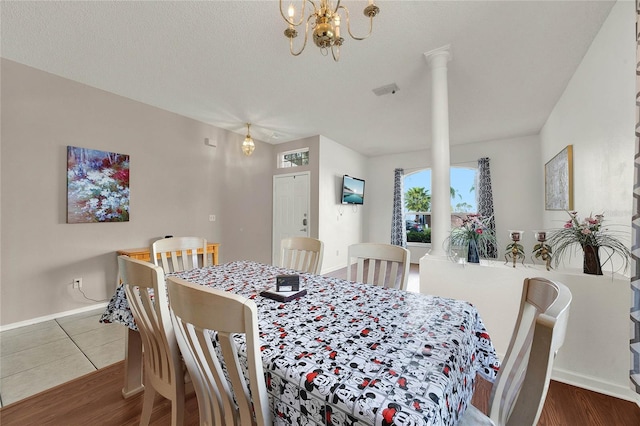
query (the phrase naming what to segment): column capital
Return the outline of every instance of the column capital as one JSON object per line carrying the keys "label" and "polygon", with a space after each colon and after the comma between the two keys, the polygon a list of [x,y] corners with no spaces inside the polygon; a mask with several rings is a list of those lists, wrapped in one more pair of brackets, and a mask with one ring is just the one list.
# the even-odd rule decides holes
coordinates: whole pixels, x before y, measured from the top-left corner
{"label": "column capital", "polygon": [[431,68],[433,68],[439,64],[442,65],[446,65],[446,63],[452,59],[451,49],[451,45],[449,44],[425,53],[424,54],[425,59]]}

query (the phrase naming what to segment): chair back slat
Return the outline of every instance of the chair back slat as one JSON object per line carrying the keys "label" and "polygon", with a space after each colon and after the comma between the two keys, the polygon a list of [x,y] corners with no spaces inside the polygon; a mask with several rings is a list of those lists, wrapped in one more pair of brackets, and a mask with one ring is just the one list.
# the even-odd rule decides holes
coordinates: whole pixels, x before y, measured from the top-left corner
{"label": "chair back slat", "polygon": [[[410,263],[410,254],[408,250],[402,247],[388,244],[366,243],[349,245],[348,252],[347,279],[350,280],[380,286],[406,290],[408,280]],[[353,270],[355,264],[355,279]]]}
{"label": "chair back slat", "polygon": [[[185,271],[209,265],[209,258],[207,254],[207,243],[206,239],[198,237],[172,237],[158,240],[152,244],[152,260],[155,265],[162,266],[164,273]],[[202,253],[198,255],[198,250]]]}
{"label": "chair back slat", "polygon": [[[185,380],[179,350],[174,331],[168,306],[168,300],[163,269],[150,263],[134,259],[127,256],[118,256],[119,274],[125,289],[126,296],[142,341],[145,387],[151,388],[172,401],[172,424],[182,424],[184,407]],[[141,424],[147,423],[150,417],[153,403],[153,399],[145,397]],[[151,391],[145,388],[145,393]]]}
{"label": "chair back slat", "polygon": [[524,282],[520,309],[510,344],[491,393],[489,405],[489,416],[496,425],[536,425],[541,414],[549,384],[554,358],[558,349],[562,346],[565,337],[571,299],[571,293],[565,285],[542,278],[527,278]]}
{"label": "chair back slat", "polygon": [[[271,425],[271,419],[258,337],[257,307],[253,301],[235,294],[194,284],[176,277],[169,277],[167,283],[173,321],[178,334],[178,342],[185,358],[186,366],[193,380],[197,380],[208,391],[197,396],[199,405],[206,405],[213,418],[217,419],[213,424],[236,425]],[[248,381],[240,363],[238,352],[238,335],[244,335],[244,341],[247,363]]]}
{"label": "chair back slat", "polygon": [[279,266],[298,271],[307,273],[320,274],[322,265],[324,246],[323,242],[317,239],[306,237],[292,237],[281,240],[280,259]]}

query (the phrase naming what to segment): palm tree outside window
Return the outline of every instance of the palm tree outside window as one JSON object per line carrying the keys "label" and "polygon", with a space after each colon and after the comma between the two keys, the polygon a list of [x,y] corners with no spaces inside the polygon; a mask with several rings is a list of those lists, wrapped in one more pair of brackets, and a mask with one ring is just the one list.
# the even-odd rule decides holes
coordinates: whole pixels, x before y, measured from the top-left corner
{"label": "palm tree outside window", "polygon": [[[404,176],[405,198],[405,222],[407,234],[407,243],[431,243],[431,169],[423,169]],[[451,201],[452,221],[469,213],[477,213],[476,188],[477,167],[451,167],[451,185],[450,189]]]}

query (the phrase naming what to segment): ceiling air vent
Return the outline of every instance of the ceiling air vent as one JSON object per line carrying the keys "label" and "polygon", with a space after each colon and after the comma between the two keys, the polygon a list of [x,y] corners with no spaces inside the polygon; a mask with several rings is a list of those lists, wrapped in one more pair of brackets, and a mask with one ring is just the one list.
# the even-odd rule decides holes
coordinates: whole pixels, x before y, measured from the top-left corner
{"label": "ceiling air vent", "polygon": [[373,89],[374,94],[378,96],[380,96],[388,94],[395,94],[399,89],[399,88],[396,83],[393,83]]}

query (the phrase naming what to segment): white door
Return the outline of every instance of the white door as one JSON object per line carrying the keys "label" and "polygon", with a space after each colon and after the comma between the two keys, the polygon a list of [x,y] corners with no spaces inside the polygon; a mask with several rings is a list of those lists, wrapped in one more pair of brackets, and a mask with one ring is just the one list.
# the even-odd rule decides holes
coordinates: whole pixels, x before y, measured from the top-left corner
{"label": "white door", "polygon": [[273,204],[274,208],[273,217],[273,228],[272,261],[276,265],[279,261],[280,241],[284,238],[295,236],[309,236],[310,223],[309,210],[309,181],[310,179],[309,172],[274,176],[273,193]]}

